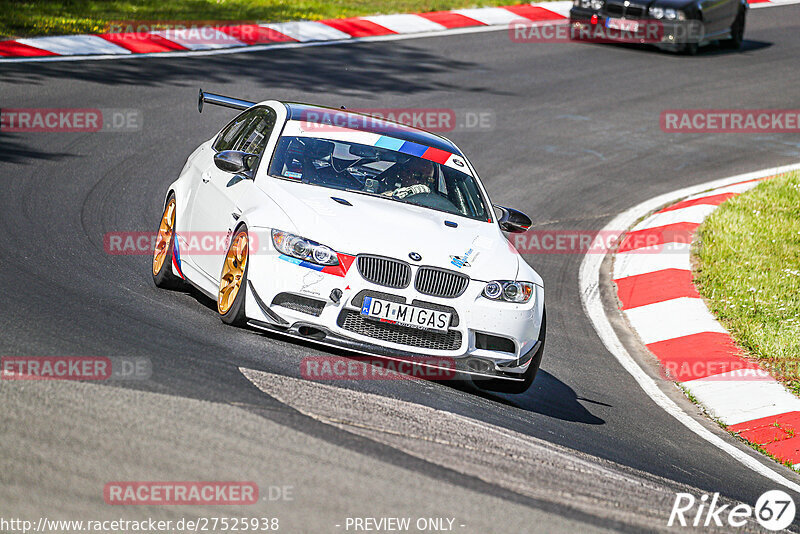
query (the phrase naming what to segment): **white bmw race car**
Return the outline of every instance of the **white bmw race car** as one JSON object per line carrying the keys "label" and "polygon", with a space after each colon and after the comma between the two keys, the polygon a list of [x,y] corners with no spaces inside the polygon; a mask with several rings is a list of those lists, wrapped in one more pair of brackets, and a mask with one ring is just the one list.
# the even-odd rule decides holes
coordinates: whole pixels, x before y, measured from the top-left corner
{"label": "white bmw race car", "polygon": [[526,232],[532,221],[519,211],[492,205],[474,167],[453,142],[444,137],[389,121],[344,110],[276,101],[250,102],[200,91],[199,111],[205,102],[241,110],[216,136],[199,146],[189,157],[178,179],[169,186],[151,270],[157,287],[176,287],[187,282],[215,300],[222,320],[389,359],[410,359],[435,368],[447,357],[460,377],[470,377],[479,388],[521,394],[531,385],[541,362],[546,337],[543,280],[523,259],[502,232]]}

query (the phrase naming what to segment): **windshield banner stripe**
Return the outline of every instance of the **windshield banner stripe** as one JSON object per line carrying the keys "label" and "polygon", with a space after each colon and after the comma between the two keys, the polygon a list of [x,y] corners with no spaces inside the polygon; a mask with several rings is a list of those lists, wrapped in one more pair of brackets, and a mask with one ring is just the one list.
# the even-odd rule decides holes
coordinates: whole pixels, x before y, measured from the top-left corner
{"label": "windshield banner stripe", "polygon": [[396,151],[400,151],[400,150],[404,143],[404,141],[397,139],[385,136],[381,136],[375,144],[374,146],[387,149]]}
{"label": "windshield banner stripe", "polygon": [[402,153],[409,154],[417,157],[421,157],[429,147],[424,146],[410,141],[405,141],[401,147],[398,151]]}
{"label": "windshield banner stripe", "polygon": [[304,121],[288,120],[284,129],[282,136],[311,137],[357,143],[395,151],[435,162],[472,176],[471,172],[467,167],[462,157],[446,151],[420,144],[370,132],[323,124],[311,123]]}
{"label": "windshield banner stripe", "polygon": [[428,160],[441,164],[446,164],[451,155],[451,153],[432,147],[429,147],[421,157]]}

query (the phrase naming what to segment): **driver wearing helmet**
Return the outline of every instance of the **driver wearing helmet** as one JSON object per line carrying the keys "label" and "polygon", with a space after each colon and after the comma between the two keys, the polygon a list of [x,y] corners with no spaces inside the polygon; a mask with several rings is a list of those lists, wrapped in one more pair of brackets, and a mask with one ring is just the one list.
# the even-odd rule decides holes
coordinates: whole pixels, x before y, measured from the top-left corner
{"label": "driver wearing helmet", "polygon": [[403,164],[398,173],[397,178],[399,182],[395,184],[395,189],[391,189],[383,193],[384,196],[391,196],[395,198],[401,199],[418,194],[431,192],[431,188],[434,182],[435,168],[433,162],[416,157],[412,157],[407,163]]}

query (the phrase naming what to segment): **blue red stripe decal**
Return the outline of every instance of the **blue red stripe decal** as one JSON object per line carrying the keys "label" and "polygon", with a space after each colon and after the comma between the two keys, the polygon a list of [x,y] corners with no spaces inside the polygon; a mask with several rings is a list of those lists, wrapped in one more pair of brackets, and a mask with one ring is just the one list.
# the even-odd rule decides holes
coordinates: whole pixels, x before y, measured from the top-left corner
{"label": "blue red stripe decal", "polygon": [[278,257],[283,260],[296,265],[307,268],[327,274],[343,277],[346,275],[356,256],[354,256],[338,253],[337,254],[339,265],[331,266],[324,266],[298,259],[287,255],[281,254]]}
{"label": "blue red stripe decal", "polygon": [[405,141],[398,151],[402,153],[409,154],[418,157],[422,157],[429,147],[419,144],[408,141]]}
{"label": "blue red stripe decal", "polygon": [[374,146],[391,150],[433,161],[442,164],[446,163],[453,154],[449,152],[409,141],[405,141],[391,137],[382,135],[375,143]]}
{"label": "blue red stripe decal", "polygon": [[319,271],[323,271],[323,266],[302,260],[282,254],[278,257],[283,260],[294,264],[300,266],[308,268],[314,270]]}
{"label": "blue red stripe decal", "polygon": [[376,147],[397,151],[404,145],[404,141],[394,138],[386,136],[381,136],[375,144]]}
{"label": "blue red stripe decal", "polygon": [[172,263],[179,276],[183,279],[185,279],[184,273],[182,273],[180,256],[177,232],[173,239],[173,246]]}

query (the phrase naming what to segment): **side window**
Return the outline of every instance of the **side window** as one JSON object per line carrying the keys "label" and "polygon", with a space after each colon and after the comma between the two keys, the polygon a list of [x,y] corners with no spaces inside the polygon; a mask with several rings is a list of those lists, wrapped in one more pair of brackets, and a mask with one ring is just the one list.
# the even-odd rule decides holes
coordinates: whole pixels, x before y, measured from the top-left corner
{"label": "side window", "polygon": [[258,155],[260,156],[264,150],[275,125],[276,119],[276,113],[270,108],[261,108],[250,125],[246,135],[242,136],[238,150]]}
{"label": "side window", "polygon": [[274,128],[276,120],[276,112],[270,108],[260,107],[243,113],[224,129],[219,135],[213,147],[215,151],[236,150],[261,155]]}
{"label": "side window", "polygon": [[244,112],[235,118],[219,135],[213,146],[215,151],[233,150],[236,142],[247,129],[248,125],[253,119],[258,110],[257,109]]}

